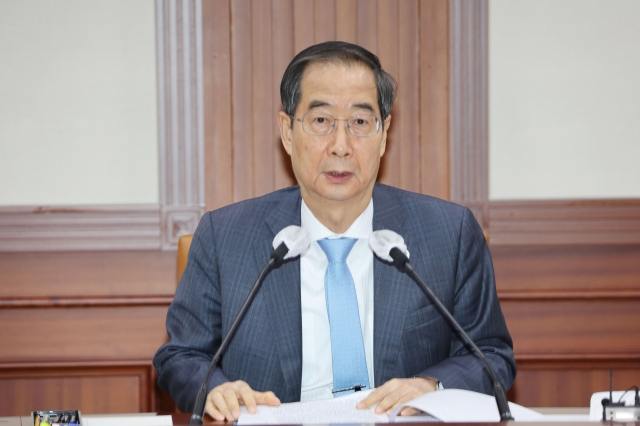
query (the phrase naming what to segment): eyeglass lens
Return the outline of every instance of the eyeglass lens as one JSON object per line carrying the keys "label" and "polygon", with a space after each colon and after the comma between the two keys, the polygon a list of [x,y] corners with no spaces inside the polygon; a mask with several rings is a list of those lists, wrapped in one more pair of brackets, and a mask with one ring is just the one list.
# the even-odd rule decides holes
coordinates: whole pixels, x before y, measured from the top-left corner
{"label": "eyeglass lens", "polygon": [[[303,118],[303,130],[313,135],[325,135],[332,132],[336,124],[336,119],[328,114],[316,113],[307,113]],[[355,115],[346,119],[347,123],[347,128],[350,133],[356,136],[369,136],[378,133],[378,120],[374,115]]]}

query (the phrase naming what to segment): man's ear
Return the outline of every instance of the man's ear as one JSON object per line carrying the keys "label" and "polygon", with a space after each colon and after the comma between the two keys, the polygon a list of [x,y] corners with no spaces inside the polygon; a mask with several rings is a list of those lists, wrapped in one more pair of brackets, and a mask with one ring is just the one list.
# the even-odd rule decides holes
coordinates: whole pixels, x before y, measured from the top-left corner
{"label": "man's ear", "polygon": [[290,116],[283,111],[278,112],[278,123],[280,130],[282,143],[284,148],[290,156],[292,152],[292,120]]}
{"label": "man's ear", "polygon": [[391,115],[388,115],[382,124],[383,129],[382,130],[382,138],[381,145],[380,156],[381,158],[384,154],[386,150],[387,133],[390,125],[391,119]]}

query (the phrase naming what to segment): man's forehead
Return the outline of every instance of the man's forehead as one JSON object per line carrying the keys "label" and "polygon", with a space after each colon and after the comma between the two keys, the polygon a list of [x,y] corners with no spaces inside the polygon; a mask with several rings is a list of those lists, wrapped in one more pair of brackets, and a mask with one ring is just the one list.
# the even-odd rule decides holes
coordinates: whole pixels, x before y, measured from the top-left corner
{"label": "man's forehead", "polygon": [[343,63],[339,62],[315,62],[308,65],[303,74],[300,85],[301,97],[301,106],[305,108],[311,108],[323,106],[334,106],[335,101],[348,101],[348,107],[369,109],[369,106],[377,111],[377,88],[373,71],[367,66],[358,62]]}
{"label": "man's forehead", "polygon": [[342,74],[346,79],[347,75],[360,74],[362,79],[375,85],[375,77],[374,73],[369,67],[362,63],[355,61],[346,62],[338,61],[329,61],[325,62],[311,62],[305,69],[301,81],[301,85],[309,84],[313,84],[320,81],[330,73],[333,77],[341,75]]}

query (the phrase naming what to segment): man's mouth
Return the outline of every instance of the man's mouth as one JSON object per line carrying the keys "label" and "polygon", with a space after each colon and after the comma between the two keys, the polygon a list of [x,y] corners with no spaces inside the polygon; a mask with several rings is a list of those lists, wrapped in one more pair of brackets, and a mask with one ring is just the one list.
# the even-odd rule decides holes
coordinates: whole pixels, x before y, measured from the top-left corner
{"label": "man's mouth", "polygon": [[345,171],[329,171],[325,173],[325,174],[328,180],[335,183],[339,183],[347,181],[353,174],[353,173]]}

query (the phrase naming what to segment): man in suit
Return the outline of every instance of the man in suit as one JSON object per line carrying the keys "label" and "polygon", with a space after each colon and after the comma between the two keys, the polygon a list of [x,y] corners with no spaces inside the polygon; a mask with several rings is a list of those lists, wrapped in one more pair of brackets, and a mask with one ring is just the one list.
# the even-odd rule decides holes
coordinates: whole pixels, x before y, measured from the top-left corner
{"label": "man in suit", "polygon": [[[328,42],[306,48],[291,61],[282,80],[281,93],[284,110],[278,116],[283,145],[289,155],[299,185],[210,212],[203,217],[194,236],[186,269],[166,318],[170,341],[160,348],[154,359],[161,387],[169,392],[180,409],[190,411],[209,362],[269,256],[274,235],[290,224],[308,229],[313,241],[307,253],[278,266],[268,276],[222,360],[209,380],[206,412],[220,420],[237,420],[241,403],[254,413],[256,405],[324,398],[364,388],[376,388],[357,408],[374,406],[379,414],[440,386],[492,393],[492,385],[481,363],[453,333],[417,285],[405,273],[372,255],[366,240],[373,230],[390,229],[405,237],[413,265],[488,358],[505,389],[512,385],[516,371],[511,341],[497,300],[491,258],[481,230],[469,209],[448,202],[375,183],[391,119],[390,112],[395,92],[395,82],[381,67],[377,57],[359,46],[340,42]],[[352,296],[342,296],[336,304],[334,282],[348,282]],[[334,260],[336,248],[349,242],[341,260]],[[348,298],[350,308],[336,311],[338,305]],[[347,388],[335,385],[347,381]]]}

